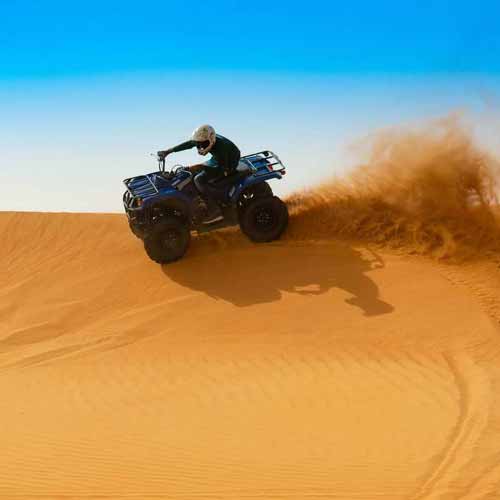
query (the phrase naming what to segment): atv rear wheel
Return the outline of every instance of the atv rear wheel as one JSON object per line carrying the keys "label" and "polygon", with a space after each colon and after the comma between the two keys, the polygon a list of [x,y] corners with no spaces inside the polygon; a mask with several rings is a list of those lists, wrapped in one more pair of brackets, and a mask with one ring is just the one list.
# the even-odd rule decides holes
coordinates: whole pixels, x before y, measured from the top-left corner
{"label": "atv rear wheel", "polygon": [[240,195],[239,205],[242,206],[257,198],[272,197],[273,195],[272,189],[267,182],[262,182],[250,186]]}
{"label": "atv rear wheel", "polygon": [[269,197],[273,196],[273,192],[271,186],[266,182],[260,182],[262,183],[255,184],[251,186],[245,191],[245,195],[249,195],[249,197],[254,198],[258,198]]}
{"label": "atv rear wheel", "polygon": [[239,215],[239,222],[242,232],[254,242],[267,242],[275,240],[279,238],[286,228],[288,223],[288,211],[286,206],[278,197],[274,196],[273,197],[255,198],[242,208]]}
{"label": "atv rear wheel", "polygon": [[190,242],[190,231],[188,226],[177,217],[173,216],[163,217],[163,218],[155,224],[144,240],[144,245],[147,255],[154,261],[160,264],[172,262],[181,258],[186,252]]}

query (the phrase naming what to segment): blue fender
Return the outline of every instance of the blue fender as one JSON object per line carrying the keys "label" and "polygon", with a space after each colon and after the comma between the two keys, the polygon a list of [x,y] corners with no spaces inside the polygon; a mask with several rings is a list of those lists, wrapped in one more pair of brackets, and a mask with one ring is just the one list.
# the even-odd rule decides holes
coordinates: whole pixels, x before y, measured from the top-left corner
{"label": "blue fender", "polygon": [[266,181],[273,179],[282,179],[282,174],[278,171],[272,171],[257,175],[252,175],[243,179],[240,183],[235,185],[229,192],[229,197],[232,203],[236,203],[238,200],[242,192],[253,185],[259,184]]}
{"label": "blue fender", "polygon": [[191,199],[181,191],[169,188],[161,191],[160,193],[153,197],[144,200],[144,209],[152,209],[158,207],[162,207],[171,208],[183,212],[190,220],[192,216],[192,206]]}

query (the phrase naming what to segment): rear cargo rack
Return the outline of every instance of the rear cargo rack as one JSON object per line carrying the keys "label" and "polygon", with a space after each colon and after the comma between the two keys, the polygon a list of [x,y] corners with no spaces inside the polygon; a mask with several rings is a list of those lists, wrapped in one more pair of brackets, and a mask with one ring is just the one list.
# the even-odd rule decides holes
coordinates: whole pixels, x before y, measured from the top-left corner
{"label": "rear cargo rack", "polygon": [[[285,167],[280,159],[276,154],[271,151],[266,150],[259,152],[244,156],[239,160],[245,163],[258,175],[257,171],[263,167],[271,168],[272,170],[280,173],[284,171]],[[273,167],[278,166],[278,169]]]}

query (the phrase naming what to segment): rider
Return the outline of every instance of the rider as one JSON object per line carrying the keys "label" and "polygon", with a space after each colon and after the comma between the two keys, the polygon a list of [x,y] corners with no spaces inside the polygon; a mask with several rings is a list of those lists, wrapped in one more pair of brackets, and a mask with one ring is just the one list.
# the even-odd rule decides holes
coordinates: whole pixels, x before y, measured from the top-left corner
{"label": "rider", "polygon": [[223,182],[221,187],[208,182],[226,176],[235,171],[240,159],[240,151],[236,145],[228,139],[216,133],[214,128],[209,125],[202,125],[195,129],[190,140],[167,150],[158,151],[159,158],[163,159],[171,153],[182,151],[197,147],[198,153],[204,156],[210,152],[212,156],[208,161],[188,167],[191,172],[196,175],[194,179],[196,186],[205,200],[208,209],[208,213],[203,223],[208,224],[224,219],[216,201],[224,198],[226,187]]}

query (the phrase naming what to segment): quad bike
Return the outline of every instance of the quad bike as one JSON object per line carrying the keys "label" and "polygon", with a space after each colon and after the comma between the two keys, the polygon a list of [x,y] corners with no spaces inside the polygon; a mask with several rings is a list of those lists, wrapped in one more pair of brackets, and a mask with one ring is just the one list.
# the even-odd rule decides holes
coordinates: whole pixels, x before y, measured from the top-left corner
{"label": "quad bike", "polygon": [[277,156],[270,151],[261,151],[241,158],[239,165],[234,173],[213,181],[225,195],[218,203],[224,219],[210,224],[203,223],[207,208],[196,186],[193,173],[183,165],[176,165],[170,170],[165,170],[165,160],[159,160],[159,171],[123,180],[127,190],[123,196],[124,206],[132,232],[143,241],[146,252],[151,259],[158,263],[163,264],[177,260],[185,254],[190,243],[191,231],[205,232],[239,224],[242,231],[253,242],[267,242],[278,239],[287,227],[288,221],[288,211],[286,205],[274,195],[267,181],[274,179],[281,179],[286,172],[283,164]]}

